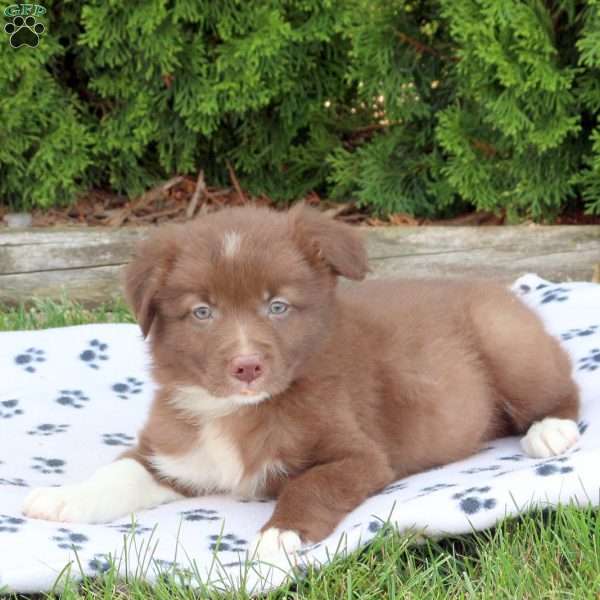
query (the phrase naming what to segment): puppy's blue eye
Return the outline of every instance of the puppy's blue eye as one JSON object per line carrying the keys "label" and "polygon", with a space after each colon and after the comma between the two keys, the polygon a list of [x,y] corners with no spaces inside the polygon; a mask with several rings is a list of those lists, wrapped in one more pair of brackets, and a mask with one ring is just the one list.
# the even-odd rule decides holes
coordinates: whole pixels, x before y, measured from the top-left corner
{"label": "puppy's blue eye", "polygon": [[285,313],[289,310],[289,305],[285,302],[281,300],[273,300],[269,305],[269,314],[274,315],[280,315]]}
{"label": "puppy's blue eye", "polygon": [[210,307],[206,305],[200,305],[192,308],[192,313],[194,317],[200,320],[206,320],[212,318],[212,311]]}

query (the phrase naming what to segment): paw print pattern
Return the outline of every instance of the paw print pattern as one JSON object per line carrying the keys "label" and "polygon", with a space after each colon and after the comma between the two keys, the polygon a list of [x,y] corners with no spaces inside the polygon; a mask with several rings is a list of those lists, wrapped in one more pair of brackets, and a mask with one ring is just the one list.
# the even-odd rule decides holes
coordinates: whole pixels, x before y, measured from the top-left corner
{"label": "paw print pattern", "polygon": [[16,478],[10,479],[0,478],[0,485],[19,487],[29,487],[29,484],[25,482],[26,481],[21,478]]}
{"label": "paw print pattern", "polygon": [[577,371],[587,371],[591,372],[594,371],[600,367],[600,348],[593,348],[588,355],[578,360],[578,364]]}
{"label": "paw print pattern", "polygon": [[56,424],[44,423],[39,425],[35,428],[26,432],[29,435],[50,436],[66,432],[70,426],[69,424]]}
{"label": "paw print pattern", "polygon": [[60,396],[56,400],[56,402],[62,405],[77,409],[82,409],[89,400],[89,398],[80,390],[60,390]]}
{"label": "paw print pattern", "polygon": [[61,474],[65,472],[63,468],[67,462],[61,459],[53,458],[33,457],[33,461],[34,463],[31,468],[40,472],[44,474]]}
{"label": "paw print pattern", "polygon": [[52,539],[56,542],[58,547],[62,549],[76,550],[78,551],[83,549],[83,545],[88,541],[88,537],[82,533],[74,532],[67,528],[58,528],[59,535],[53,536]]}
{"label": "paw print pattern", "polygon": [[499,458],[499,460],[504,461],[519,462],[526,459],[525,455],[521,453],[516,453],[516,454],[504,456]]}
{"label": "paw print pattern", "polygon": [[109,525],[108,527],[114,529],[123,534],[128,535],[141,535],[152,531],[152,527],[143,526],[137,523],[126,523],[122,524]]}
{"label": "paw print pattern", "polygon": [[108,355],[104,353],[108,348],[108,344],[100,342],[98,339],[92,339],[89,343],[87,348],[79,354],[79,358],[91,368],[95,369],[99,369],[99,361],[103,361],[108,360]]}
{"label": "paw print pattern", "polygon": [[459,501],[459,506],[462,511],[469,515],[475,514],[482,510],[491,510],[496,506],[497,502],[495,499],[482,496],[487,493],[492,489],[488,486],[483,487],[472,487],[467,489],[462,492],[454,494],[452,498]]}
{"label": "paw print pattern", "polygon": [[387,486],[381,491],[379,495],[384,495],[391,494],[397,491],[405,489],[408,485],[404,482],[397,482]]}
{"label": "paw print pattern", "polygon": [[21,527],[26,521],[25,519],[8,515],[0,514],[0,533],[15,533],[19,531]]}
{"label": "paw print pattern", "polygon": [[111,560],[109,555],[101,553],[95,553],[93,558],[88,561],[88,566],[91,571],[93,571],[95,575],[99,575],[105,573],[110,570],[112,565]]}
{"label": "paw print pattern", "polygon": [[561,457],[559,458],[555,458],[549,459],[537,464],[535,468],[535,473],[540,476],[549,476],[559,474],[566,474],[574,471],[573,467],[567,464],[569,460],[569,457]]}
{"label": "paw print pattern", "polygon": [[15,16],[11,22],[5,24],[4,29],[5,33],[10,35],[10,45],[14,48],[18,48],[24,45],[34,48],[38,46],[40,37],[44,33],[45,29],[44,25],[36,20],[36,18],[30,15],[24,19],[22,16]]}
{"label": "paw print pattern", "polygon": [[461,471],[461,473],[466,474],[475,474],[484,472],[497,471],[501,469],[500,465],[488,465],[490,466],[480,467],[475,467]]}
{"label": "paw print pattern", "polygon": [[579,421],[578,424],[578,428],[580,435],[583,435],[586,431],[588,429],[589,423],[588,423],[584,421]]}
{"label": "paw print pattern", "polygon": [[15,363],[21,367],[25,372],[34,373],[36,370],[36,363],[41,363],[46,361],[44,350],[38,349],[34,347],[31,347],[21,354],[18,354],[14,359]]}
{"label": "paw print pattern", "polygon": [[137,394],[141,393],[143,384],[144,382],[140,381],[133,377],[127,377],[126,382],[119,382],[112,385],[112,390],[117,393],[117,396],[122,399],[129,399],[129,395],[133,394]]}
{"label": "paw print pattern", "polygon": [[[570,290],[566,288],[562,287],[553,287],[546,290],[542,293],[541,304],[547,304],[553,302],[563,302],[568,300],[568,294]],[[537,289],[541,289],[539,285]]]}
{"label": "paw print pattern", "polygon": [[102,442],[107,445],[116,446],[132,446],[135,439],[135,437],[129,435],[124,433],[103,433],[102,436]]}
{"label": "paw print pattern", "polygon": [[439,483],[433,485],[422,488],[418,497],[421,497],[445,489],[456,487],[456,484]]}
{"label": "paw print pattern", "polygon": [[575,338],[580,337],[586,337],[594,334],[598,331],[599,327],[598,325],[591,325],[585,328],[579,328],[571,329],[561,334],[560,337],[563,341],[568,341]]}
{"label": "paw print pattern", "polygon": [[179,514],[183,516],[184,520],[189,521],[212,521],[219,520],[218,514],[216,510],[199,508],[180,512]]}
{"label": "paw print pattern", "polygon": [[209,546],[210,551],[221,552],[225,551],[234,552],[242,552],[246,550],[248,543],[245,539],[239,538],[234,534],[229,533],[222,535],[210,535],[208,539],[212,541]]}
{"label": "paw print pattern", "polygon": [[0,402],[0,418],[9,419],[19,415],[22,415],[24,411],[19,407],[19,401],[16,399],[8,399]]}

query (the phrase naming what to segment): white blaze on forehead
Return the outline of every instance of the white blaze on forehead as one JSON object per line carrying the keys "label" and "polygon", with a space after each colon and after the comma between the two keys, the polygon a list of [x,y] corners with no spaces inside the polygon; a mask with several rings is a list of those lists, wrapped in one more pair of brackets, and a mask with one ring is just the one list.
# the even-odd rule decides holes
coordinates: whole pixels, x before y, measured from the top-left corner
{"label": "white blaze on forehead", "polygon": [[241,236],[238,232],[234,231],[230,231],[225,234],[223,241],[223,251],[224,255],[228,257],[232,257],[236,255],[240,249],[241,241]]}

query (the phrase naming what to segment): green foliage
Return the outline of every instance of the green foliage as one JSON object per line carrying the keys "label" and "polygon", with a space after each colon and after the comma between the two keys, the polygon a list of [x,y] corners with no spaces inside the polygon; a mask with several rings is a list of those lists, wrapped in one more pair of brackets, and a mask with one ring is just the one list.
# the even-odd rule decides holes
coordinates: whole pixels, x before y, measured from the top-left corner
{"label": "green foliage", "polygon": [[44,3],[46,31],[37,48],[12,48],[5,37],[0,50],[0,201],[21,207],[67,204],[94,185],[136,195],[159,179],[204,168],[210,183],[226,183],[229,162],[248,189],[287,201],[313,191],[343,199],[352,198],[380,214],[399,211],[426,217],[444,215],[467,202],[483,210],[506,211],[511,218],[549,219],[561,210],[570,197],[582,198],[589,212],[600,212],[600,0],[267,0],[263,2],[166,0],[132,3],[99,0]]}

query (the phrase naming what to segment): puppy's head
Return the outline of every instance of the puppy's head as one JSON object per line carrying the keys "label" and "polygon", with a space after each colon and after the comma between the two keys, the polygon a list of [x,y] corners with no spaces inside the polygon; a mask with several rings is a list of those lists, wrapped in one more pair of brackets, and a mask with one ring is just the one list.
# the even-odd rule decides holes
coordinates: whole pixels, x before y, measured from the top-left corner
{"label": "puppy's head", "polygon": [[125,281],[126,295],[145,336],[150,334],[156,376],[160,383],[204,389],[213,404],[221,398],[243,405],[260,401],[285,390],[301,372],[307,359],[327,336],[333,315],[335,282],[338,275],[362,280],[368,268],[364,246],[356,231],[300,204],[286,213],[251,207],[230,209],[209,215],[188,224],[166,226],[139,246],[135,257],[127,269]]}

